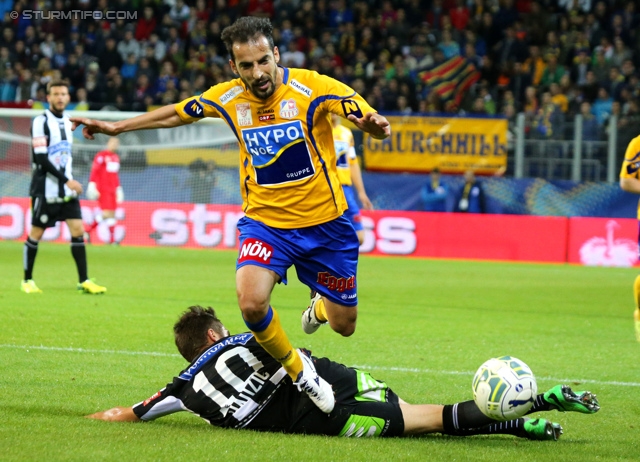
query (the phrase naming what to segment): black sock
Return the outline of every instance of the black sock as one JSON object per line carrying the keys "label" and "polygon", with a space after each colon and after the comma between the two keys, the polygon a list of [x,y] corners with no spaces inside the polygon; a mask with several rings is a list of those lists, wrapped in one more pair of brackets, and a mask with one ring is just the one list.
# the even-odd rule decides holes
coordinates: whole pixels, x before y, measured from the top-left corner
{"label": "black sock", "polygon": [[24,244],[23,255],[24,280],[32,279],[33,268],[35,263],[36,256],[38,249],[38,241],[35,241],[28,237]]}
{"label": "black sock", "polygon": [[512,420],[499,422],[493,421],[493,423],[476,428],[469,428],[457,430],[457,432],[452,435],[459,436],[468,436],[494,434],[506,434],[521,437],[525,436],[524,427],[525,418],[519,418]]}
{"label": "black sock", "polygon": [[80,237],[71,237],[71,252],[74,259],[76,263],[78,274],[80,284],[81,283],[88,279],[87,270],[86,248],[85,247],[84,239],[81,235]]}
{"label": "black sock", "polygon": [[544,399],[544,394],[538,394],[531,409],[524,415],[527,415],[535,412],[548,411],[556,409],[558,408],[552,404],[548,402]]}
{"label": "black sock", "polygon": [[451,405],[445,405],[443,411],[443,421],[444,433],[453,435],[458,434],[457,431],[465,429],[482,427],[497,421],[486,416],[480,411],[475,402],[471,400]]}

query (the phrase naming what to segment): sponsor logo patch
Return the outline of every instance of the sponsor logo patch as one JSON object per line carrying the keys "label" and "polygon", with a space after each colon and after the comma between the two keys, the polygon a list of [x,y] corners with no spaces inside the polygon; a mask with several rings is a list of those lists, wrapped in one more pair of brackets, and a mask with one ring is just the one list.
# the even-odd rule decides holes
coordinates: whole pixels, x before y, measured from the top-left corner
{"label": "sponsor logo patch", "polygon": [[295,90],[304,95],[310,98],[312,94],[312,90],[294,79],[293,78],[290,82],[290,86]]}
{"label": "sponsor logo patch", "polygon": [[253,125],[251,109],[250,103],[240,103],[235,105],[237,114],[237,120],[238,126],[248,126]]}
{"label": "sponsor logo patch", "polygon": [[[317,275],[317,282],[322,285],[333,291],[342,292],[346,290],[352,289],[356,287],[356,282],[355,275],[347,278],[341,277],[339,278],[334,276],[327,272],[319,272]],[[347,297],[343,297],[343,299],[349,298],[348,295]],[[354,296],[355,299],[355,293]]]}
{"label": "sponsor logo patch", "polygon": [[262,121],[275,120],[275,115],[273,114],[265,114],[259,116],[259,121]]}
{"label": "sponsor logo patch", "polygon": [[238,263],[242,263],[248,261],[252,261],[261,262],[266,264],[270,263],[273,252],[272,246],[264,242],[254,238],[249,238],[244,241],[239,253]]}
{"label": "sponsor logo patch", "polygon": [[309,151],[305,141],[302,123],[298,120],[295,120],[273,125],[242,129],[242,141],[251,157],[251,162],[256,174],[256,181],[261,185],[270,185],[299,180],[313,175],[315,171]]}
{"label": "sponsor logo patch", "polygon": [[290,99],[281,102],[280,105],[280,113],[279,111],[281,117],[287,119],[291,119],[297,116],[299,113],[298,109],[296,105],[296,101],[294,99]]}
{"label": "sponsor logo patch", "polygon": [[235,86],[223,94],[221,95],[219,99],[222,104],[223,105],[227,105],[226,104],[237,96],[244,91],[242,86]]}
{"label": "sponsor logo patch", "polygon": [[344,112],[345,117],[353,114],[355,116],[359,118],[363,118],[363,114],[356,101],[349,99],[341,100],[341,104]]}
{"label": "sponsor logo patch", "polygon": [[202,106],[197,100],[193,99],[193,100],[189,102],[185,105],[184,112],[188,115],[195,118],[204,118],[204,111]]}

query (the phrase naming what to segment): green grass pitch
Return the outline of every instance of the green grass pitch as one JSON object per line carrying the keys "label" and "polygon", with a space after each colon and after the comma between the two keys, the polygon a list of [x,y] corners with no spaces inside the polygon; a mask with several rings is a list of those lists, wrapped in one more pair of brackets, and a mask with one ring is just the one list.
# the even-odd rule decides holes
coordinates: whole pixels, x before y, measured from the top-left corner
{"label": "green grass pitch", "polygon": [[289,273],[290,285],[276,287],[272,300],[294,345],[311,348],[314,354],[369,369],[375,377],[386,381],[406,402],[451,403],[471,398],[471,379],[477,367],[490,357],[509,354],[524,360],[534,371],[541,392],[558,383],[568,383],[577,390],[588,389],[598,394],[602,408],[598,415],[544,413],[564,427],[565,433],[558,442],[535,442],[503,436],[460,438],[432,435],[417,438],[364,440],[271,434],[213,428],[195,416],[183,413],[144,424],[109,423],[84,419],[84,415],[118,405],[130,405],[145,399],[169,382],[186,364],[176,353],[171,328],[181,311],[191,304],[213,305],[231,332],[245,331],[236,302],[234,283],[235,252],[173,249],[88,246],[89,274],[109,289],[104,297],[77,294],[75,269],[68,245],[41,244],[34,277],[44,294],[28,295],[19,292],[23,243],[0,241],[0,460],[190,460],[310,460],[314,461],[467,460],[583,461],[588,460],[639,460],[640,346],[634,339],[632,317],[632,284],[638,269],[585,268],[576,266],[361,257],[358,276],[360,307],[356,334],[345,339],[325,328],[308,337],[300,329],[300,314],[308,300],[308,290],[297,281],[293,268]]}

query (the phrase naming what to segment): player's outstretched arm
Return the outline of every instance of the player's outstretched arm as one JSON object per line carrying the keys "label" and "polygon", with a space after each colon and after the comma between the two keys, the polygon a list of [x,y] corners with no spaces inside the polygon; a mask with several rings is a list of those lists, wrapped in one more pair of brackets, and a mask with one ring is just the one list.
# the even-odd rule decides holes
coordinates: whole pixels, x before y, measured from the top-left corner
{"label": "player's outstretched arm", "polygon": [[360,129],[368,133],[376,139],[384,139],[390,136],[391,130],[389,121],[383,116],[377,113],[370,113],[365,114],[361,119],[352,114],[347,117],[350,121]]}
{"label": "player's outstretched arm", "polygon": [[86,418],[109,421],[128,422],[136,422],[141,420],[137,416],[133,411],[133,407],[116,407],[111,409],[99,412],[86,416]]}
{"label": "player's outstretched arm", "polygon": [[84,138],[93,140],[95,134],[100,133],[111,136],[115,136],[121,133],[143,129],[164,128],[169,128],[187,124],[188,122],[183,121],[179,116],[175,109],[175,105],[171,104],[132,118],[116,122],[109,122],[86,118],[82,118],[74,117],[70,118],[72,125],[72,131],[81,125],[85,125],[82,131]]}

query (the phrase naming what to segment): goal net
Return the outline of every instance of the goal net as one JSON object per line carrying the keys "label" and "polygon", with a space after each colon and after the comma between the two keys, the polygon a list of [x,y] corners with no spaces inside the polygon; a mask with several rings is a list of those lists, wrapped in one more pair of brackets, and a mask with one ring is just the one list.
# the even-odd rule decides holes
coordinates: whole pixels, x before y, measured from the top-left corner
{"label": "goal net", "polygon": [[[120,145],[117,151],[121,165],[119,177],[126,198],[116,209],[116,241],[129,245],[167,245],[205,247],[234,247],[236,243],[236,221],[242,216],[240,190],[238,176],[238,144],[234,134],[221,119],[205,119],[194,124],[168,129],[143,130],[125,133],[119,136]],[[32,118],[45,110],[0,109],[0,239],[24,239],[30,229],[31,217],[29,194],[31,175],[31,149],[30,126]],[[96,154],[106,148],[107,136],[97,135],[95,141],[82,138],[81,129],[74,131],[72,156],[73,160],[73,175],[86,189],[93,160]],[[134,116],[138,113],[110,111],[67,111],[70,116],[87,117],[102,120],[116,121]],[[81,201],[84,222],[88,228],[101,214],[97,201],[88,201],[83,194]],[[68,231],[65,225],[59,224],[45,233],[44,240],[68,241]],[[104,221],[91,233],[92,244],[109,243],[109,233]]]}

